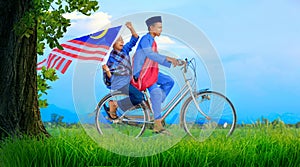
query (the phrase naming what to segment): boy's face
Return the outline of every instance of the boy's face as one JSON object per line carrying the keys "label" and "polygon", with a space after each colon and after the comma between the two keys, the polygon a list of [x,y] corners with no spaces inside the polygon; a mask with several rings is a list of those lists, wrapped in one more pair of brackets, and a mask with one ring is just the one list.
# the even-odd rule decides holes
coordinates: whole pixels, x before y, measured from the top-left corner
{"label": "boy's face", "polygon": [[123,47],[124,43],[124,42],[121,36],[116,40],[116,41],[113,46],[114,49],[118,51],[121,51]]}
{"label": "boy's face", "polygon": [[150,26],[150,31],[153,32],[156,36],[160,36],[160,35],[162,31],[162,23],[160,22],[158,22]]}

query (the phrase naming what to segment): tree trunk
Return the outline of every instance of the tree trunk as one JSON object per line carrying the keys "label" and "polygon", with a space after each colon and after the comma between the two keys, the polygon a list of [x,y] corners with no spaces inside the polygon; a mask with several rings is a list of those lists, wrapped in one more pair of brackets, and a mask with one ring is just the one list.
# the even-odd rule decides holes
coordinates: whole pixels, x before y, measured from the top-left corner
{"label": "tree trunk", "polygon": [[25,12],[31,9],[32,0],[1,0],[0,3],[0,76],[0,138],[16,135],[19,136],[24,134],[36,136],[42,134],[49,135],[43,126],[38,105],[37,88],[37,74],[36,70],[37,54],[36,48],[37,44],[37,30],[36,26],[32,26],[33,34],[28,38],[15,33],[13,29],[15,24],[24,16]]}

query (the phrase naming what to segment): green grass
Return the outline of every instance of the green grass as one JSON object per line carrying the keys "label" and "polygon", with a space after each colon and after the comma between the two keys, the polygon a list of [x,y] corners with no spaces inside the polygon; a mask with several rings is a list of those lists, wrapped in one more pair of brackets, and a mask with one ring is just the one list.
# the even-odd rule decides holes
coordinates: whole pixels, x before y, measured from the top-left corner
{"label": "green grass", "polygon": [[[57,128],[49,130],[53,137],[40,140],[26,137],[22,139],[7,139],[1,142],[0,151],[0,166],[6,167],[13,166],[88,166],[264,166],[300,166],[300,129],[281,127],[278,128],[274,127],[260,126],[262,127],[239,127],[230,138],[215,136],[209,138],[203,142],[199,142],[194,140],[189,137],[185,137],[175,145],[166,151],[154,155],[142,157],[133,157],[116,154],[105,149],[99,146],[96,140],[92,140],[90,136],[81,128],[75,129]],[[99,142],[110,142],[112,147],[119,146],[115,143],[124,140],[123,146],[133,151],[138,151],[139,145],[143,145],[143,149],[147,149],[147,142],[143,139],[138,139],[133,144],[128,142],[124,139],[112,136],[109,141],[108,139],[99,140]],[[173,140],[179,140],[175,137],[170,137],[162,136],[154,140],[163,145]],[[144,140],[144,143],[139,142]]]}

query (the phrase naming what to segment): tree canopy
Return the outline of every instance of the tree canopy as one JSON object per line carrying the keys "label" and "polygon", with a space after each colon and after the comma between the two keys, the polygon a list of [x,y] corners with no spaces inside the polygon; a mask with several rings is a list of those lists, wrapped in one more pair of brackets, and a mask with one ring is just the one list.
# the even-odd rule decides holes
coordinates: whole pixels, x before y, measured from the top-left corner
{"label": "tree canopy", "polygon": [[[48,45],[51,49],[57,47],[60,49],[64,49],[59,45],[58,39],[62,38],[64,34],[67,30],[67,27],[71,25],[70,23],[70,19],[65,18],[63,15],[67,13],[70,13],[78,11],[79,12],[86,15],[90,15],[94,11],[98,10],[99,6],[97,1],[89,1],[85,0],[73,1],[62,1],[60,0],[56,1],[52,0],[48,1],[35,0],[35,9],[31,12],[37,17],[33,18],[31,13],[29,18],[24,17],[25,20],[35,19],[37,22],[37,53],[43,56],[45,47]],[[39,95],[38,93],[39,101],[39,107],[47,107],[47,99],[41,99],[43,94],[47,94],[46,90],[50,88],[50,87],[46,81],[54,81],[58,79],[57,75],[55,75],[55,70],[51,69],[47,70],[44,67],[39,75],[38,73],[38,87]],[[22,33],[27,36],[33,33],[30,28]]]}

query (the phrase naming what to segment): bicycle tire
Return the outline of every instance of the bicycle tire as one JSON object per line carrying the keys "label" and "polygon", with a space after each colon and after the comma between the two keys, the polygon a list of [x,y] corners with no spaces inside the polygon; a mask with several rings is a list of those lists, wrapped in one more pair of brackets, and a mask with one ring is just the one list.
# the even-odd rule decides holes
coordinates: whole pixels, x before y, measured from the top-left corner
{"label": "bicycle tire", "polygon": [[194,138],[198,140],[203,141],[212,135],[216,137],[224,136],[228,137],[234,132],[237,120],[236,111],[231,101],[227,97],[220,93],[213,91],[206,90],[204,91],[200,91],[195,94],[195,98],[201,110],[211,118],[211,120],[207,120],[197,109],[192,96],[189,97],[185,102],[182,107],[180,119],[181,119],[181,124],[186,132],[188,134]]}
{"label": "bicycle tire", "polygon": [[126,111],[122,111],[122,110],[118,108],[117,113],[119,116],[119,118],[115,120],[110,120],[105,111],[105,105],[107,108],[109,100],[119,100],[129,96],[125,94],[118,91],[117,91],[107,95],[101,99],[96,108],[96,114],[95,121],[97,130],[101,135],[117,133],[121,133],[128,136],[134,137],[138,137],[142,135],[145,130],[146,126],[146,121],[150,120],[149,119],[149,114],[144,103],[137,105]]}

